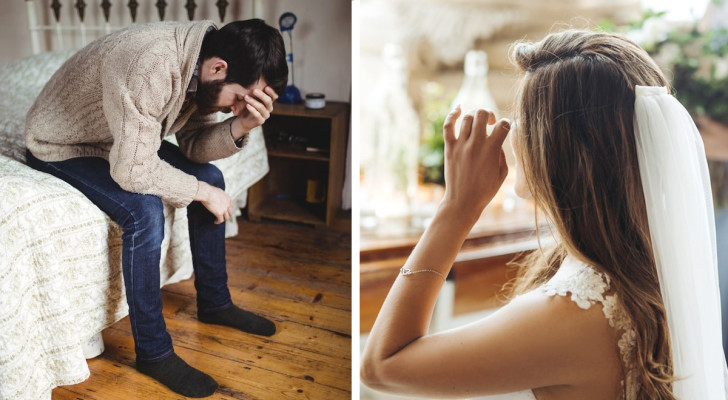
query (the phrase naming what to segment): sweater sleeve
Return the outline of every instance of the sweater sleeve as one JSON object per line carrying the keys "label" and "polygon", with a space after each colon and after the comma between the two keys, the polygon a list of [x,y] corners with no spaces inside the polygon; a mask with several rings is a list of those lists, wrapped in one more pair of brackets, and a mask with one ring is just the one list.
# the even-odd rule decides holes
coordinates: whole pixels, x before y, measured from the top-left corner
{"label": "sweater sleeve", "polygon": [[247,142],[247,134],[243,137],[242,146],[238,147],[233,139],[231,131],[231,125],[235,117],[231,117],[222,122],[216,123],[217,114],[202,115],[195,111],[185,125],[176,135],[177,140],[181,151],[188,159],[198,163],[205,163],[234,155],[244,147]]}
{"label": "sweater sleeve", "polygon": [[177,96],[182,96],[179,71],[172,66],[165,53],[148,51],[133,54],[117,49],[113,50],[106,56],[102,66],[103,104],[104,113],[114,140],[109,156],[110,170],[111,177],[125,190],[136,193],[155,195],[173,206],[178,208],[187,206],[192,201],[198,190],[198,180],[193,176],[185,173],[159,158],[158,153],[162,138],[162,121],[170,102]]}

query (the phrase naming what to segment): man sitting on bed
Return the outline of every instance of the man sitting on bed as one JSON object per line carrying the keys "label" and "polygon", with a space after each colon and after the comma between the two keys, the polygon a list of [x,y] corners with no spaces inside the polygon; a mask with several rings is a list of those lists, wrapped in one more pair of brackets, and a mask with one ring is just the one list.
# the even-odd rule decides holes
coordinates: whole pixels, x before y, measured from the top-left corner
{"label": "man sitting on bed", "polygon": [[[25,132],[28,165],[61,178],[83,193],[123,229],[122,267],[138,369],[180,394],[191,397],[205,397],[214,393],[218,385],[211,377],[187,364],[176,355],[163,318],[160,285],[160,248],[164,233],[163,201],[177,208],[187,207],[197,300],[198,319],[202,322],[230,326],[246,332],[267,336],[274,334],[275,326],[271,321],[240,309],[232,303],[227,284],[223,222],[233,215],[231,198],[225,193],[222,174],[210,161],[233,155],[246,145],[248,133],[269,118],[275,100],[286,86],[288,72],[281,33],[259,20],[232,22],[218,30],[210,21],[186,23],[160,23],[131,27],[95,41],[71,57],[51,78],[28,113]],[[232,112],[235,116],[217,124],[216,111]],[[176,134],[179,147],[161,139]]]}

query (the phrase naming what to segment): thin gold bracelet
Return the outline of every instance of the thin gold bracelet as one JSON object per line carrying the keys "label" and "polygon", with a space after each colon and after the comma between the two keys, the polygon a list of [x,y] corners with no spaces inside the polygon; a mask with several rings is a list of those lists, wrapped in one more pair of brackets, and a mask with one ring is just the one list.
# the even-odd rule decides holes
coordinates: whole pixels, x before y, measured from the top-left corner
{"label": "thin gold bracelet", "polygon": [[404,276],[412,275],[414,274],[426,272],[430,272],[439,275],[445,282],[446,280],[446,276],[440,272],[432,269],[428,269],[414,270],[411,269],[406,267],[402,267],[399,272]]}

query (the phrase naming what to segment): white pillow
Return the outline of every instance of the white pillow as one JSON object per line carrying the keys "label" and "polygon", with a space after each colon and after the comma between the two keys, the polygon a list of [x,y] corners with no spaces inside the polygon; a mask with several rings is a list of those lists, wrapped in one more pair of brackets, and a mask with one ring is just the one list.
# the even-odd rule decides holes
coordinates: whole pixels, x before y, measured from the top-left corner
{"label": "white pillow", "polygon": [[41,90],[52,75],[75,51],[71,50],[44,53],[13,61],[0,65],[0,154],[4,155],[25,163],[25,147],[23,136],[26,115]]}

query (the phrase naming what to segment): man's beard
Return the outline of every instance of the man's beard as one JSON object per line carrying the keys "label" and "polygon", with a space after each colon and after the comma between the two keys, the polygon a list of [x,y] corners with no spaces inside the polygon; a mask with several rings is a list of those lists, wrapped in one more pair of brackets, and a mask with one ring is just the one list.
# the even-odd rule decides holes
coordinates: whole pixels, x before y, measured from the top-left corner
{"label": "man's beard", "polygon": [[210,114],[219,111],[225,111],[221,108],[216,108],[215,105],[217,103],[219,95],[226,82],[222,79],[204,82],[200,79],[198,82],[197,90],[194,99],[200,114]]}

